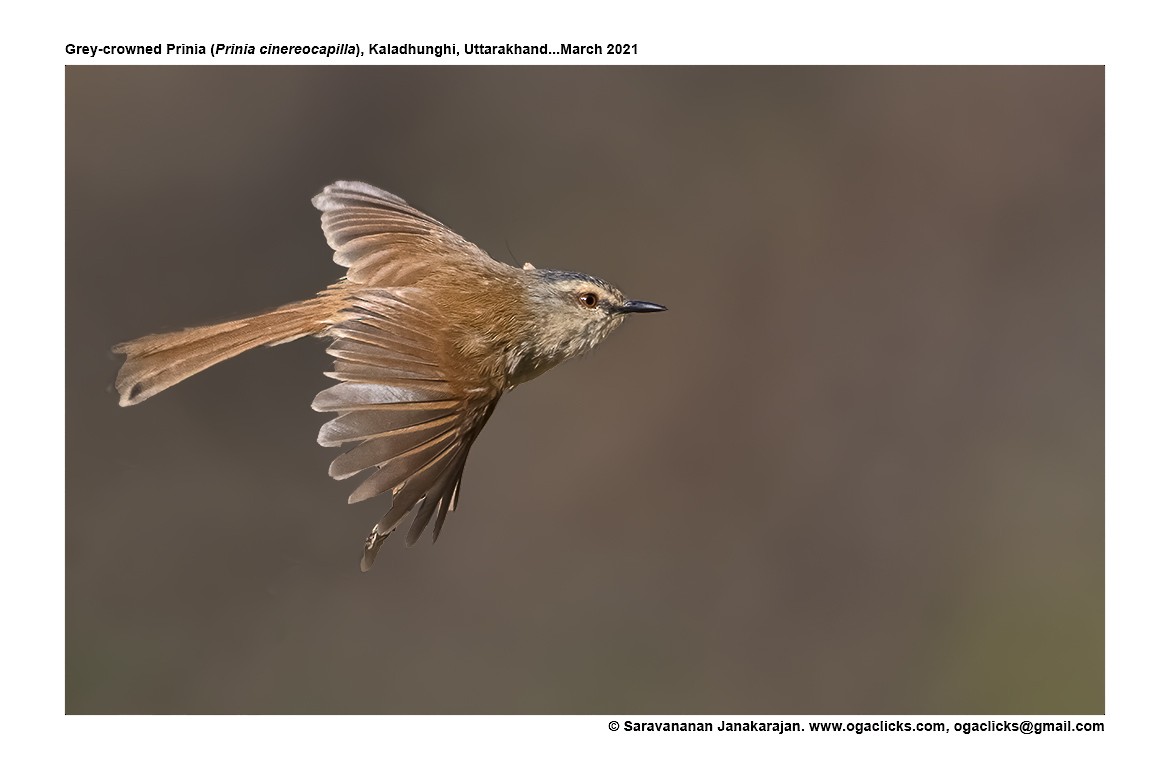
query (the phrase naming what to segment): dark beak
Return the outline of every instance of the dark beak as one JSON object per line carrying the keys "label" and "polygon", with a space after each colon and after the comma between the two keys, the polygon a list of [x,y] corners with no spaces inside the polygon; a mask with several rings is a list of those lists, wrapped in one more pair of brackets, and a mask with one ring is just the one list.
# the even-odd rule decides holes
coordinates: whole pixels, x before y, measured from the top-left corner
{"label": "dark beak", "polygon": [[623,305],[617,308],[616,311],[621,314],[658,312],[667,310],[667,307],[654,303],[643,301],[634,300],[628,301]]}

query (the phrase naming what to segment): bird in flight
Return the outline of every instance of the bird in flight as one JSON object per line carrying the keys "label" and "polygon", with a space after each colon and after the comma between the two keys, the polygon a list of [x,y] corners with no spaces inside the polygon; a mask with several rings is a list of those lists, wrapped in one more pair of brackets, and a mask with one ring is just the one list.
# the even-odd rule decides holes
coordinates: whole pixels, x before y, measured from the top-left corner
{"label": "bird in flight", "polygon": [[135,339],[113,347],[126,358],[115,380],[120,406],[132,406],[209,367],[255,347],[276,345],[311,335],[329,338],[335,384],[316,395],[312,408],[337,415],[321,427],[317,442],[327,447],[350,447],[332,461],[328,474],[338,480],[366,473],[348,500],[353,503],[389,493],[390,507],[366,538],[360,569],[369,570],[382,543],[417,506],[405,538],[412,546],[429,526],[437,540],[448,512],[456,509],[461,479],[470,449],[504,392],[597,345],[630,314],[663,311],[665,306],[628,298],[607,282],[585,274],[505,265],[398,196],[358,181],[337,181],[312,199],[336,263],[347,269],[344,277],[312,298],[241,319]]}

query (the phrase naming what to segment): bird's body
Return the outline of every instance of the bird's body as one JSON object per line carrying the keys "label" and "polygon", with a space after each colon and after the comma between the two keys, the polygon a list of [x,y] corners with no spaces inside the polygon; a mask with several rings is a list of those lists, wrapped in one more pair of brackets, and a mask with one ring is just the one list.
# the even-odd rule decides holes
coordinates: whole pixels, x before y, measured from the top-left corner
{"label": "bird's body", "polygon": [[133,405],[214,364],[258,346],[279,344],[309,335],[330,337],[336,384],[318,394],[312,408],[338,415],[323,426],[317,440],[324,446],[355,445],[332,462],[329,475],[341,479],[375,468],[349,497],[352,503],[390,491],[393,505],[368,536],[361,568],[369,568],[380,545],[415,505],[419,507],[406,538],[412,545],[431,522],[437,539],[447,512],[455,508],[461,476],[471,446],[504,392],[595,346],[630,313],[663,310],[661,306],[628,299],[602,280],[576,273],[513,267],[493,260],[482,250],[396,196],[360,182],[336,182],[313,199],[336,262],[348,269],[346,277],[310,299],[240,320],[144,337],[114,347],[127,356],[115,382],[122,406]]}

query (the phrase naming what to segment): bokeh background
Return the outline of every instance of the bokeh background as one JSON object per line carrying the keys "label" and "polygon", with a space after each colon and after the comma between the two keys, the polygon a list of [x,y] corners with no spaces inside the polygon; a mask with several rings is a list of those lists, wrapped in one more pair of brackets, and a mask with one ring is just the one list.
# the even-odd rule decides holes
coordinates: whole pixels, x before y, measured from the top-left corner
{"label": "bokeh background", "polygon": [[[1104,72],[1102,68],[71,67],[66,69],[67,371],[66,708],[68,712],[711,713],[1098,713],[1104,711]],[[671,310],[628,322],[599,349],[506,396],[472,453],[459,506],[437,545],[388,543],[371,574],[358,573],[361,543],[385,502],[344,503],[354,483],[331,481],[310,398],[329,383],[323,341],[309,340],[243,355],[130,410],[116,406],[114,342],[243,314],[309,296],[338,277],[309,198],[337,178],[360,178],[402,195],[506,262],[588,271]]]}

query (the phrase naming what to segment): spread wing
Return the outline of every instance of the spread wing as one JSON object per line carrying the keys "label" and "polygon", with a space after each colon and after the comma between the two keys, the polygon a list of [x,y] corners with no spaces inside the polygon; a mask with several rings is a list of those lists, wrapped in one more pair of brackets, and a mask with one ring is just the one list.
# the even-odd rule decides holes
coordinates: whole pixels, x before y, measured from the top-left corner
{"label": "spread wing", "polygon": [[437,220],[411,206],[399,197],[363,182],[337,181],[312,199],[313,205],[321,211],[322,228],[329,246],[335,250],[334,261],[347,269],[347,278],[353,283],[383,287],[403,287],[412,285],[440,264],[498,264],[477,246],[463,238]]}
{"label": "spread wing", "polygon": [[501,389],[486,381],[480,386],[460,378],[451,368],[453,347],[438,315],[426,306],[414,288],[364,290],[353,295],[345,320],[329,329],[333,341],[327,352],[335,358],[334,371],[326,374],[339,382],[318,394],[311,405],[318,411],[338,413],[319,430],[318,442],[325,446],[356,445],[333,460],[328,473],[339,480],[373,468],[348,499],[352,503],[390,492],[391,508],[368,536],[361,570],[369,569],[380,546],[416,504],[419,508],[407,534],[406,543],[412,546],[433,519],[433,539],[437,539],[448,511],[455,509],[459,484],[469,450],[499,399]]}

